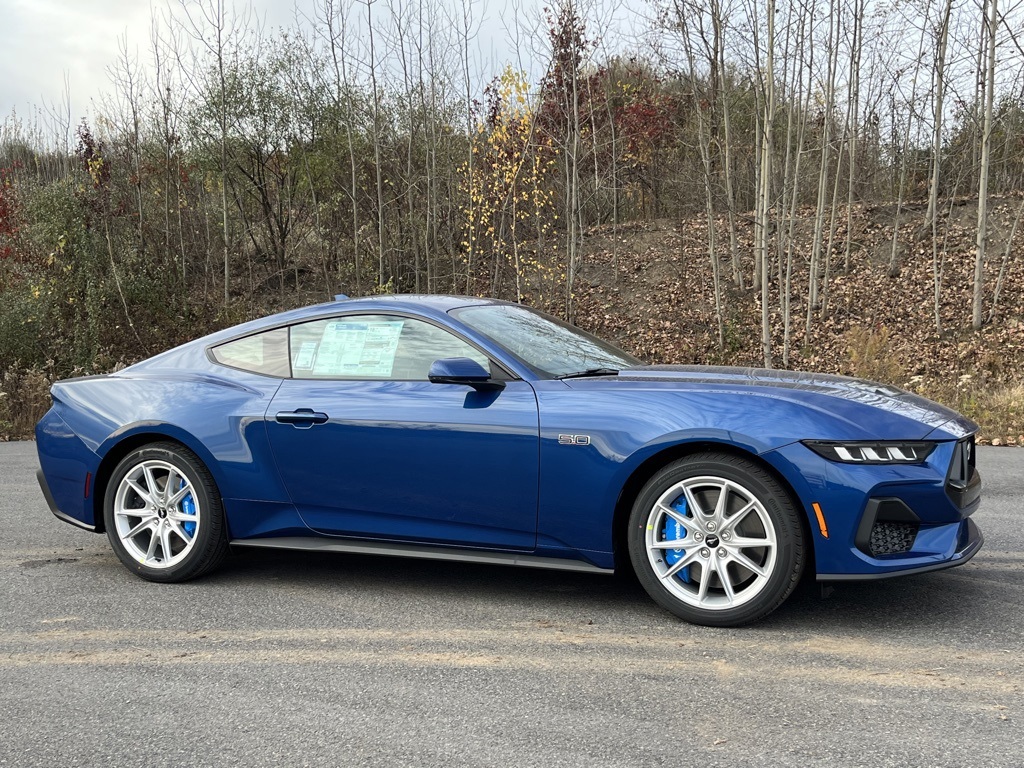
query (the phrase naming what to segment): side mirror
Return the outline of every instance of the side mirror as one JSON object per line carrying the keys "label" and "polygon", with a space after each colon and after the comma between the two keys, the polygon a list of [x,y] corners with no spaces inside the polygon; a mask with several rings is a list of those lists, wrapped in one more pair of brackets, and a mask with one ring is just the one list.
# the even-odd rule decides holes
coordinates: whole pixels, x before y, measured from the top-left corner
{"label": "side mirror", "polygon": [[504,387],[504,383],[492,380],[488,371],[475,361],[469,358],[448,358],[434,361],[429,370],[428,378],[433,383],[460,384],[472,386],[476,389],[499,389]]}

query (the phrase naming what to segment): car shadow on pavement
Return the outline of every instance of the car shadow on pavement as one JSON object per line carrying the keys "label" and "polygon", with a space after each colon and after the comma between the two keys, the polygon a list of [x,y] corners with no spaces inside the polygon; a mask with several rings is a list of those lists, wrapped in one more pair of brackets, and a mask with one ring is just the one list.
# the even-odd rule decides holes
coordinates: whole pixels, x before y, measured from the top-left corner
{"label": "car shadow on pavement", "polygon": [[[232,583],[272,581],[305,590],[343,590],[350,599],[371,601],[410,601],[433,612],[462,613],[482,607],[498,607],[509,615],[593,616],[619,624],[672,625],[681,623],[654,604],[631,574],[604,575],[361,555],[344,555],[249,549],[231,558],[222,570],[205,580]],[[977,561],[953,570],[887,580],[833,583],[831,593],[824,596],[821,584],[806,578],[782,607],[756,626],[768,631],[845,631],[868,628],[955,632],[985,623],[987,631],[1019,633],[1019,610],[1006,610],[1012,604],[1018,604],[1024,590],[1024,570],[1005,571],[979,557]]]}
{"label": "car shadow on pavement", "polygon": [[986,633],[1017,635],[1020,631],[1020,611],[1010,607],[1019,603],[1024,591],[1024,571],[1019,571],[1007,581],[999,577],[1000,571],[979,560],[953,570],[876,581],[823,583],[807,580],[786,603],[763,623],[764,627],[855,629],[872,628],[951,633],[976,630],[979,625],[984,625]]}

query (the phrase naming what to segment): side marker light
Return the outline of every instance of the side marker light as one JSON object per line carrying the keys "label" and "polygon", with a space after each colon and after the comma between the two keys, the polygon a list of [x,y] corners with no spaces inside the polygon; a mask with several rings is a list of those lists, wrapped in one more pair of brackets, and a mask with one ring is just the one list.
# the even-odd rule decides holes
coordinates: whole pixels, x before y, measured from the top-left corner
{"label": "side marker light", "polygon": [[827,539],[829,536],[826,522],[820,505],[816,502],[812,503],[812,507],[815,513],[819,527],[820,532],[823,537]]}

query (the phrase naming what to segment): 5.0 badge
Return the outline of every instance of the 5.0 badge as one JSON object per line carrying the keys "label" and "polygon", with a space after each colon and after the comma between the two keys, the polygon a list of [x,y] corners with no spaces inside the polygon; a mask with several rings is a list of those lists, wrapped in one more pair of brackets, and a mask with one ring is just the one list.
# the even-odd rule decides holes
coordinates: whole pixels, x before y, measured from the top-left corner
{"label": "5.0 badge", "polygon": [[558,434],[558,443],[561,445],[565,445],[586,446],[591,444],[591,436],[584,434],[579,435],[565,434]]}

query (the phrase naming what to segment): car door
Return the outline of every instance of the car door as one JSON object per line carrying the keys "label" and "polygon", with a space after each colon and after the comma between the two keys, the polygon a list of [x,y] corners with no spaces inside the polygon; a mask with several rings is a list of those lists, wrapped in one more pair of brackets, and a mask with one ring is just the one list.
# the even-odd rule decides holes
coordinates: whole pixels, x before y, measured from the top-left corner
{"label": "car door", "polygon": [[425,320],[399,315],[344,315],[290,327],[291,378],[284,381],[266,413],[268,434],[284,483],[306,525],[325,534],[523,550],[536,548],[539,439],[538,410],[534,389],[524,380],[508,380],[503,388],[478,391],[466,385],[430,383],[427,376],[431,363],[440,358],[471,357],[487,367],[492,364],[482,352],[451,332]]}

